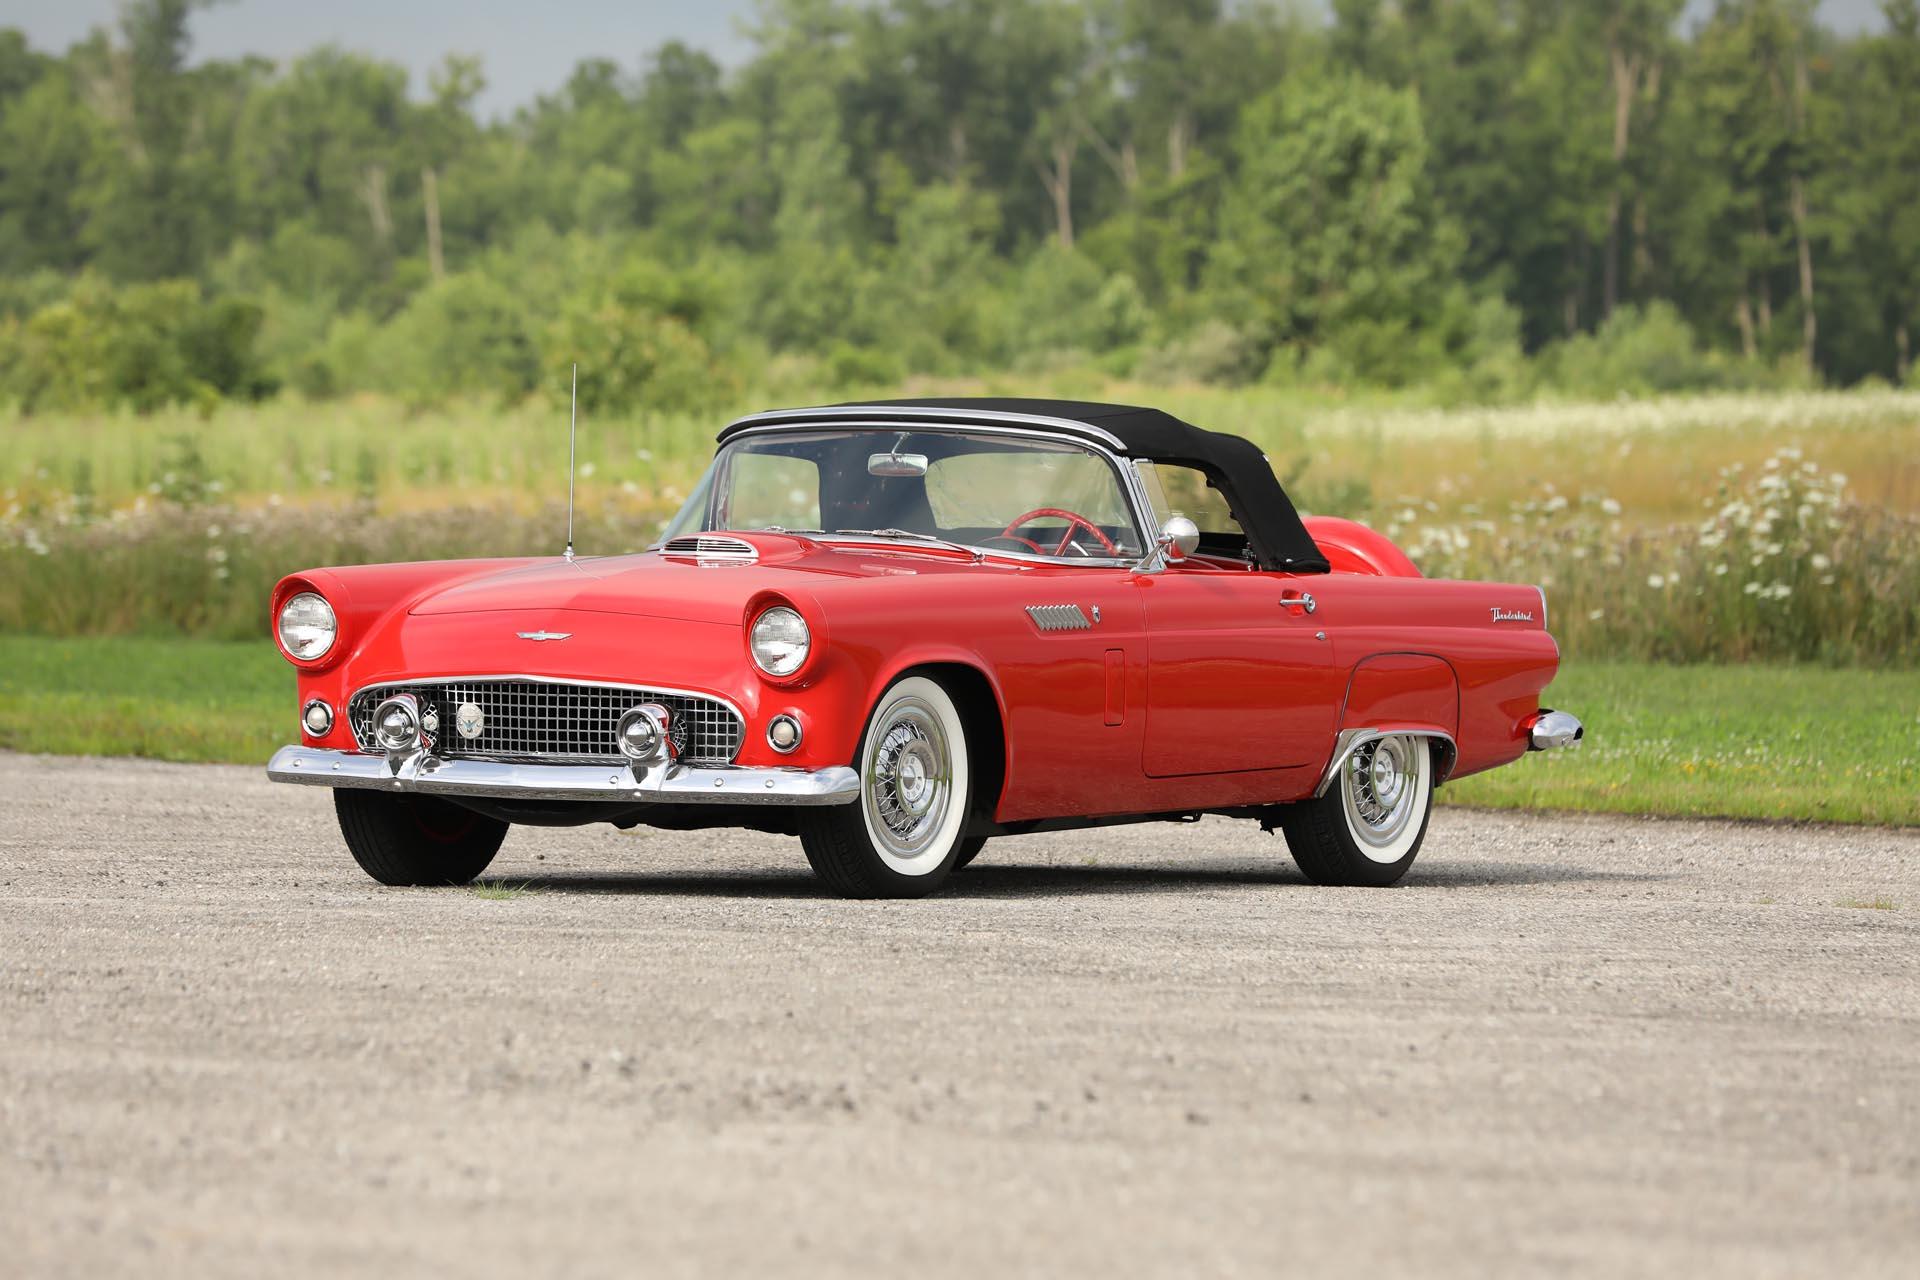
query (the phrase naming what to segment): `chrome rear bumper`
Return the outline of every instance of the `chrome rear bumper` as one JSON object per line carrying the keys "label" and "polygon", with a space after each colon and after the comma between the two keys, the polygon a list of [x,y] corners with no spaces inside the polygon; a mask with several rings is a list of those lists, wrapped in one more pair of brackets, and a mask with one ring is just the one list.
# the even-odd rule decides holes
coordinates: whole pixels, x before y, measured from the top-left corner
{"label": "chrome rear bumper", "polygon": [[441,795],[536,800],[628,801],[705,804],[831,805],[853,802],[860,795],[859,777],[852,768],[841,766],[818,770],[728,766],[651,766],[637,773],[626,765],[542,765],[412,756],[395,768],[384,756],[289,745],[277,750],[266,768],[269,780],[291,784]]}
{"label": "chrome rear bumper", "polygon": [[1563,748],[1578,745],[1584,739],[1584,727],[1576,717],[1564,712],[1543,709],[1528,724],[1529,749],[1537,751]]}

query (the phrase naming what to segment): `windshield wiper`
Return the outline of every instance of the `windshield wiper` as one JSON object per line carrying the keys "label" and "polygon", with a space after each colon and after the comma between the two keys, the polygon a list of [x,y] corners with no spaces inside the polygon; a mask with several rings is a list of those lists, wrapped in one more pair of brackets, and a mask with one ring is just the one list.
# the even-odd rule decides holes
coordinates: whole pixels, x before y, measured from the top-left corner
{"label": "windshield wiper", "polygon": [[873,529],[837,529],[832,532],[836,535],[875,537],[918,541],[964,551],[977,557],[983,554],[980,549],[930,534],[892,527]]}

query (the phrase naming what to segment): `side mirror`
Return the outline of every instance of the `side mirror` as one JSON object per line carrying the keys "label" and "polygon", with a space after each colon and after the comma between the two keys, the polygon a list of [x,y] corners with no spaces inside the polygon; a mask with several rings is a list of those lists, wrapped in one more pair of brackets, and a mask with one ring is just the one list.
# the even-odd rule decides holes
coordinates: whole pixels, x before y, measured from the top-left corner
{"label": "side mirror", "polygon": [[1169,564],[1180,562],[1192,554],[1198,547],[1200,536],[1197,526],[1192,520],[1182,516],[1172,516],[1166,520],[1153,547],[1131,570],[1136,574],[1151,575],[1163,571]]}
{"label": "side mirror", "polygon": [[1200,532],[1195,522],[1186,517],[1176,515],[1168,518],[1162,527],[1161,540],[1166,560],[1170,563],[1176,563],[1190,556],[1197,550],[1200,539]]}

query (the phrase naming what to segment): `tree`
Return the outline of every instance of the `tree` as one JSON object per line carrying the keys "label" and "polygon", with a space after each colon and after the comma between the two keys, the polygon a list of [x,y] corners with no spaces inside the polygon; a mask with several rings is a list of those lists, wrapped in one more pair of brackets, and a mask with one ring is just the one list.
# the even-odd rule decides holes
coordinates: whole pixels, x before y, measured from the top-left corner
{"label": "tree", "polygon": [[1416,96],[1348,74],[1295,78],[1247,107],[1237,141],[1238,170],[1222,206],[1209,280],[1224,312],[1273,346],[1306,349],[1325,345],[1341,353],[1356,373],[1399,377],[1392,336],[1433,330],[1459,256],[1458,229],[1436,209],[1426,171],[1428,152]]}

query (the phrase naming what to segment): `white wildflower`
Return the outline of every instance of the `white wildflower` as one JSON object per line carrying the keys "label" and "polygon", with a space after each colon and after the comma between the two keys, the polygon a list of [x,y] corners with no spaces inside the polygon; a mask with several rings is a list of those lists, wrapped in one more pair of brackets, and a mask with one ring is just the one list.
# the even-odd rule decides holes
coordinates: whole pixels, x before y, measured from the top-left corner
{"label": "white wildflower", "polygon": [[1713,572],[1716,577],[1724,577],[1729,571],[1729,566],[1725,563],[1719,563],[1714,566]]}
{"label": "white wildflower", "polygon": [[1621,514],[1623,508],[1619,502],[1611,498],[1605,498],[1600,504],[1603,512],[1610,516],[1617,516]]}
{"label": "white wildflower", "polygon": [[1810,557],[1811,567],[1818,572],[1824,572],[1832,566],[1832,560],[1824,554],[1816,553]]}
{"label": "white wildflower", "polygon": [[1758,595],[1761,590],[1761,585],[1756,582],[1749,581],[1743,588],[1743,593],[1749,595]]}
{"label": "white wildflower", "polygon": [[1600,621],[1604,616],[1604,609],[1594,609],[1589,612],[1588,617],[1589,621]]}
{"label": "white wildflower", "polygon": [[1658,590],[1664,589],[1666,585],[1666,578],[1661,574],[1656,573],[1651,575],[1647,579],[1647,584],[1651,589]]}

